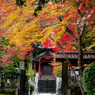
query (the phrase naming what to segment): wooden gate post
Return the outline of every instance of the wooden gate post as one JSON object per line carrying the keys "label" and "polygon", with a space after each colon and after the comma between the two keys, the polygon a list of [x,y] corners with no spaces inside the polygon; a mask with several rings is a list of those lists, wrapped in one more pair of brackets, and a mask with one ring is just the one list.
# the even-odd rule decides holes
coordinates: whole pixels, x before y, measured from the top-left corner
{"label": "wooden gate post", "polygon": [[65,62],[62,62],[62,95],[68,95],[68,65],[67,61],[63,61]]}

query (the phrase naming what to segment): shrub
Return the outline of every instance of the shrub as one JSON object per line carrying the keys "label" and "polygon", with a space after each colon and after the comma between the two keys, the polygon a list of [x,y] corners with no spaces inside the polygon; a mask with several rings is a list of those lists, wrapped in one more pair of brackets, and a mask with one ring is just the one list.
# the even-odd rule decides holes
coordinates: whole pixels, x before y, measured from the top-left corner
{"label": "shrub", "polygon": [[15,92],[15,90],[9,90],[4,92],[7,94],[14,94]]}
{"label": "shrub", "polygon": [[34,84],[31,84],[29,85],[31,90],[34,91],[35,87]]}
{"label": "shrub", "polygon": [[15,93],[15,89],[13,90],[7,90],[7,91],[3,89],[0,89],[0,93],[3,93],[1,94],[0,95],[14,95]]}
{"label": "shrub", "polygon": [[2,89],[0,89],[0,93],[2,93]]}
{"label": "shrub", "polygon": [[83,72],[83,87],[85,92],[89,95],[95,95],[95,63],[91,63],[88,67],[87,66]]}

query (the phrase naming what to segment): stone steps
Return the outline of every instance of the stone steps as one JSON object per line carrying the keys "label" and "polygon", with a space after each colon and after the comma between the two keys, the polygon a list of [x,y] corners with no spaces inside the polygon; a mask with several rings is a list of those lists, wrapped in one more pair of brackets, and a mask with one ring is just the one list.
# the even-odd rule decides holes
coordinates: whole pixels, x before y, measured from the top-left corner
{"label": "stone steps", "polygon": [[57,79],[53,76],[41,76],[39,80],[54,80]]}

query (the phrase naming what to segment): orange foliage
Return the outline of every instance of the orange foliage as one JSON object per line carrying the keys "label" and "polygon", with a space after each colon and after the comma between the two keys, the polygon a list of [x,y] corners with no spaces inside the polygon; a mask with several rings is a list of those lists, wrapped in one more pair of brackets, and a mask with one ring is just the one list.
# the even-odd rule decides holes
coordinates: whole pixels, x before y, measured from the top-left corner
{"label": "orange foliage", "polygon": [[[26,6],[19,7],[15,5],[15,0],[11,0],[11,2],[2,1],[0,0],[0,5],[1,5],[0,9],[3,9],[1,10],[0,11],[0,16],[1,20],[0,21],[2,24],[0,25],[1,29],[0,30],[5,32],[6,36],[9,40],[10,44],[15,44],[13,45],[22,47],[22,50],[19,52],[21,52],[29,48],[29,46],[35,42],[41,42],[43,45],[43,47],[55,47],[56,52],[62,50],[55,44],[60,41],[59,40],[63,43],[63,47],[65,51],[77,51],[77,48],[75,47],[77,44],[69,33],[67,33],[66,28],[67,27],[71,30],[75,37],[76,38],[78,37],[78,33],[80,33],[80,35],[83,28],[85,22],[85,24],[91,26],[94,24],[95,16],[95,9],[94,4],[95,6],[95,1],[93,0],[64,0],[64,2],[58,3],[53,2],[49,2],[43,6],[42,10],[41,11],[37,11],[37,17],[34,16],[34,11],[37,6],[36,4],[35,6],[35,0],[26,0]],[[53,40],[50,40],[50,36],[51,36]],[[26,53],[25,51],[24,53]]]}

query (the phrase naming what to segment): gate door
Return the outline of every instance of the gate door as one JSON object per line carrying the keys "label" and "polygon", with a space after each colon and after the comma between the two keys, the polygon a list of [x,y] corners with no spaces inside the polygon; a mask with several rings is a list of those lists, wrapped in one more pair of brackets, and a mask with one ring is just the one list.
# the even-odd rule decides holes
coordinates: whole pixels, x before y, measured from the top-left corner
{"label": "gate door", "polygon": [[48,65],[43,65],[43,74],[50,75],[52,74],[52,66],[47,64]]}
{"label": "gate door", "polygon": [[38,92],[49,93],[47,92],[55,93],[56,91],[56,80],[39,80],[38,83]]}

